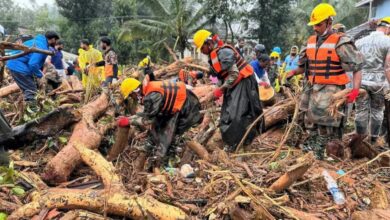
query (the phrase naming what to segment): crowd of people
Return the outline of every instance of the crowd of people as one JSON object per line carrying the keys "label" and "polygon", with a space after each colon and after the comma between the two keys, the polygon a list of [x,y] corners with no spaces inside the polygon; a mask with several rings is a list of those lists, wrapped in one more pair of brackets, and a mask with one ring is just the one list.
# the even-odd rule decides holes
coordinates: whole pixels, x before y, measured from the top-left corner
{"label": "crowd of people", "polygon": [[[386,101],[390,96],[390,16],[378,21],[376,30],[369,35],[355,42],[345,32],[345,25],[332,23],[337,13],[330,4],[322,3],[313,8],[308,25],[313,27],[314,34],[308,38],[307,43],[300,48],[294,44],[289,50],[289,54],[283,59],[282,49],[276,45],[270,52],[263,44],[255,44],[253,55],[249,61],[244,58],[245,39],[239,39],[236,46],[226,44],[214,33],[204,29],[197,31],[193,37],[194,46],[201,52],[209,57],[210,70],[207,75],[215,85],[213,96],[216,100],[223,100],[219,125],[225,150],[231,152],[235,151],[237,146],[252,122],[262,115],[263,109],[259,96],[259,87],[272,88],[278,91],[282,85],[293,85],[303,90],[299,107],[302,112],[301,122],[309,137],[303,144],[310,148],[311,143],[315,142],[319,144],[318,157],[322,158],[327,145],[341,141],[347,114],[347,104],[356,102],[355,129],[358,135],[367,136],[372,143],[376,142],[382,130],[387,130],[382,124]],[[200,111],[201,107],[198,99],[191,90],[207,74],[194,69],[181,69],[176,80],[157,80],[153,73],[151,58],[147,56],[138,65],[140,73],[138,77],[121,79],[120,92],[125,103],[132,103],[129,115],[124,115],[118,118],[117,123],[119,127],[135,126],[152,125],[143,151],[148,155],[154,155],[157,166],[165,162],[166,156],[176,138],[201,121]],[[118,79],[118,58],[112,47],[110,39],[106,37],[100,38],[100,47],[103,53],[93,47],[88,40],[80,40],[79,58],[70,65],[63,62],[62,50],[64,46],[55,32],[48,32],[44,35],[39,35],[23,43],[27,46],[36,46],[42,49],[54,51],[54,55],[46,59],[46,55],[34,53],[7,62],[7,68],[15,81],[23,92],[24,98],[31,109],[36,109],[37,78],[43,77],[42,70],[45,62],[53,65],[61,78],[65,78],[70,74],[79,75],[85,88],[107,86]],[[332,95],[348,87],[352,88],[346,97],[347,102],[338,109],[342,113],[336,117],[329,115],[327,109],[332,101]],[[251,130],[245,142],[248,146],[264,127],[264,121],[260,121]],[[367,96],[358,97],[360,88],[367,92]],[[139,103],[143,105],[143,112],[135,113]]]}

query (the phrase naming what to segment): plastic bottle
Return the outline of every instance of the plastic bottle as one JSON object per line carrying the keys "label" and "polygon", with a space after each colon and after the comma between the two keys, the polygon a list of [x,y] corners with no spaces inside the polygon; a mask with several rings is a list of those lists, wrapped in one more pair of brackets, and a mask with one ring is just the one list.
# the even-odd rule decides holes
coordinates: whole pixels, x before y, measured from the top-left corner
{"label": "plastic bottle", "polygon": [[329,171],[325,170],[322,173],[322,174],[324,178],[327,183],[327,187],[331,194],[332,194],[334,202],[338,205],[341,205],[345,203],[345,199],[344,195],[339,189],[337,183],[333,178],[328,172]]}

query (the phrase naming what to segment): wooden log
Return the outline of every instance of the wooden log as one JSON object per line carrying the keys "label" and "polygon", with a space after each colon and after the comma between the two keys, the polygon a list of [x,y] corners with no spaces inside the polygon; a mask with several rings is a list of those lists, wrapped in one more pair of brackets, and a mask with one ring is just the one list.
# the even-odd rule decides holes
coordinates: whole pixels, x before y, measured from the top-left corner
{"label": "wooden log", "polygon": [[20,206],[14,203],[13,203],[0,199],[0,212],[6,212],[8,213],[13,211],[19,208]]}
{"label": "wooden log", "polygon": [[279,105],[277,104],[269,108],[265,109],[264,110],[265,129],[267,130],[273,126],[282,122],[286,122],[290,116],[294,113],[295,105],[294,101],[292,100],[288,100],[284,103]]}
{"label": "wooden log", "polygon": [[280,192],[292,185],[295,181],[301,178],[311,166],[315,160],[313,153],[314,152],[309,152],[302,157],[297,159],[297,164],[291,167],[288,171],[272,184],[269,188],[270,189],[276,192]]}
{"label": "wooden log", "polygon": [[78,144],[82,144],[91,149],[94,149],[98,147],[104,135],[96,127],[93,121],[99,116],[107,109],[109,104],[109,100],[108,96],[103,92],[100,97],[94,101],[93,101],[82,107],[80,111],[82,115],[81,121],[76,124],[73,130],[72,134],[68,143],[46,166],[43,173],[42,178],[49,183],[56,184],[67,181],[68,177],[77,165],[80,164],[81,160],[79,153],[74,149],[74,145]]}
{"label": "wooden log", "polygon": [[31,202],[21,207],[15,211],[9,216],[8,220],[14,220],[31,217],[40,212],[41,208],[53,209],[51,208],[66,209],[83,209],[98,213],[104,213],[121,216],[128,217],[132,219],[143,219],[147,218],[172,220],[179,219],[186,219],[188,218],[182,210],[176,207],[162,203],[149,196],[143,196],[131,195],[127,193],[123,184],[113,165],[104,159],[102,155],[92,150],[88,149],[88,146],[75,144],[73,146],[80,156],[82,160],[94,170],[101,178],[104,185],[104,190],[78,189],[72,189],[54,188],[42,191],[39,195],[35,196]]}
{"label": "wooden log", "polygon": [[185,57],[184,59],[180,60],[178,60],[165,67],[158,70],[154,71],[155,76],[158,77],[167,77],[177,75],[180,70],[181,69],[187,67],[200,70],[204,72],[208,72],[209,71],[209,67],[204,66],[196,64],[194,59],[193,59],[190,57]]}
{"label": "wooden log", "polygon": [[5,97],[11,94],[21,91],[17,84],[15,83],[13,83],[9,85],[2,88],[0,88],[0,98]]}
{"label": "wooden log", "polygon": [[288,207],[284,207],[285,209],[291,213],[296,217],[301,220],[320,220],[320,218],[316,217],[314,214],[301,211]]}
{"label": "wooden log", "polygon": [[351,215],[351,219],[354,220],[383,220],[390,219],[390,208],[386,208],[388,209],[377,209],[362,211],[356,211]]}
{"label": "wooden log", "polygon": [[120,153],[124,150],[128,143],[129,136],[132,135],[133,135],[133,131],[129,128],[131,127],[118,127],[115,136],[115,142],[113,146],[111,148],[108,154],[107,159],[109,161],[111,161],[117,158]]}
{"label": "wooden log", "polygon": [[207,150],[201,145],[197,142],[195,141],[191,141],[187,143],[187,146],[197,154],[200,158],[204,160],[209,161],[211,160],[210,156]]}

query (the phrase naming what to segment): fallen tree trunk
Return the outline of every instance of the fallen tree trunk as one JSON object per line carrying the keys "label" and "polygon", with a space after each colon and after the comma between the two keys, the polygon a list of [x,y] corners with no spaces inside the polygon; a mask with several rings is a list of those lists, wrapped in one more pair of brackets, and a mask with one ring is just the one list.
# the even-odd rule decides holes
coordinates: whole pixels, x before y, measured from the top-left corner
{"label": "fallen tree trunk", "polygon": [[35,140],[49,137],[53,136],[65,128],[81,119],[81,115],[78,111],[73,109],[69,107],[59,108],[38,119],[34,120],[22,125],[13,128],[13,135],[6,139],[0,140],[0,144],[14,148],[22,146],[27,143],[30,143]]}
{"label": "fallen tree trunk", "polygon": [[269,108],[265,109],[264,110],[265,128],[266,130],[279,123],[288,120],[288,119],[294,112],[295,106],[295,102],[289,99],[284,101],[284,103],[278,104],[275,105]]}
{"label": "fallen tree trunk", "polygon": [[196,61],[190,57],[185,57],[184,59],[180,60],[178,60],[165,67],[158,70],[154,71],[155,76],[160,78],[164,76],[165,77],[174,76],[172,75],[177,75],[180,70],[181,69],[185,67],[190,67],[188,68],[196,69],[200,70],[204,72],[208,72],[209,70],[209,68],[204,66],[199,65],[193,62]]}
{"label": "fallen tree trunk", "polygon": [[297,164],[291,167],[288,171],[272,184],[269,188],[270,189],[276,192],[280,192],[289,187],[297,180],[301,178],[311,166],[315,160],[314,157],[313,152],[309,152],[300,158],[297,159]]}
{"label": "fallen tree trunk", "polygon": [[0,88],[0,98],[5,97],[11,94],[21,91],[19,87],[16,83],[13,83],[9,85],[2,88]]}
{"label": "fallen tree trunk", "polygon": [[103,136],[102,132],[97,129],[93,121],[99,116],[107,109],[109,104],[109,100],[108,96],[103,92],[100,97],[94,101],[89,103],[83,107],[80,111],[82,115],[81,121],[76,124],[74,128],[68,144],[46,165],[42,178],[46,181],[53,184],[57,184],[66,181],[71,173],[74,169],[81,161],[80,154],[73,148],[77,144],[82,144],[91,149],[97,148],[99,146]]}
{"label": "fallen tree trunk", "polygon": [[80,158],[96,172],[102,179],[104,186],[104,190],[82,189],[73,189],[53,188],[42,191],[37,195],[33,197],[32,201],[13,212],[8,218],[10,220],[15,220],[33,216],[39,213],[42,208],[53,209],[51,208],[66,209],[83,209],[99,213],[104,213],[121,216],[128,217],[132,219],[146,219],[146,218],[171,220],[182,219],[187,219],[186,214],[180,209],[176,207],[162,203],[149,196],[143,196],[131,195],[127,193],[113,165],[105,160],[101,155],[94,151],[89,149],[84,145],[76,144],[72,146],[79,154]]}

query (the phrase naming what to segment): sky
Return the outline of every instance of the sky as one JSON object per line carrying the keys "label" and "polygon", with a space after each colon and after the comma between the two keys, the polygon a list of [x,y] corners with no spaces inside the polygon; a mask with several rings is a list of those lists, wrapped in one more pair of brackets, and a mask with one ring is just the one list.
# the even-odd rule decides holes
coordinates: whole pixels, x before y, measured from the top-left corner
{"label": "sky", "polygon": [[[22,7],[31,7],[29,8],[33,7],[31,5],[31,0],[13,0],[15,3]],[[35,1],[37,5],[41,5],[46,4],[44,3],[50,4],[50,5],[55,3],[55,0],[35,0]]]}

